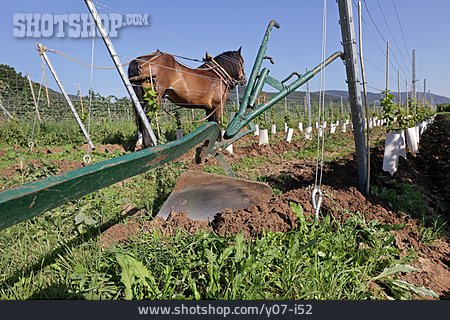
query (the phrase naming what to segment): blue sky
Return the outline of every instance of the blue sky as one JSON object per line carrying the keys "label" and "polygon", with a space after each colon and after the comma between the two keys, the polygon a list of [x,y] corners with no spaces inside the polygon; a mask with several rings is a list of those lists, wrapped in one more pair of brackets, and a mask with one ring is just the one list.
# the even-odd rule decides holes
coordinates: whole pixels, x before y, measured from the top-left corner
{"label": "blue sky", "polygon": [[[125,13],[148,13],[150,17],[150,26],[120,28],[119,37],[112,40],[120,55],[132,57],[158,50],[196,58],[202,58],[206,50],[213,56],[223,51],[237,49],[242,44],[246,70],[249,74],[264,31],[271,18],[280,22],[281,29],[274,31],[270,40],[268,54],[277,61],[270,69],[273,76],[281,79],[293,71],[302,71],[319,64],[321,48],[322,0],[260,1],[229,0],[225,1],[186,1],[100,0],[99,2]],[[418,90],[422,90],[423,78],[427,79],[428,88],[434,93],[450,97],[450,65],[448,61],[450,46],[448,35],[450,31],[450,0],[394,0],[397,8],[409,51],[415,49],[417,53],[417,66]],[[48,13],[55,14],[88,13],[83,0],[60,1],[56,0],[24,0],[3,2],[0,23],[0,37],[2,45],[0,52],[0,62],[14,66],[20,72],[29,71],[34,81],[39,81],[41,74],[40,59],[35,49],[35,42],[42,42],[48,47],[65,52],[85,62],[90,62],[92,39],[55,38],[13,38],[13,13]],[[402,92],[406,76],[410,79],[410,63],[395,14],[392,0],[378,0],[399,46],[399,51],[383,19],[377,0],[366,0],[369,10],[384,38],[389,41],[402,69]],[[76,92],[76,83],[80,83],[85,93],[90,83],[90,70],[71,63],[58,56],[51,54],[51,58],[69,92]],[[364,54],[368,60],[384,71],[385,64],[384,55],[373,38],[384,48],[384,41],[378,33],[363,4],[363,13],[366,24],[364,34]],[[327,55],[342,48],[336,0],[327,0]],[[104,71],[94,70],[94,90],[105,94],[126,95],[116,71]],[[336,62],[326,71],[326,88],[346,90],[345,71],[342,62]],[[384,74],[366,62],[367,83],[372,87],[384,89]],[[113,65],[101,38],[95,41],[95,65]],[[391,57],[394,67],[389,68],[392,77],[397,80],[397,62]],[[312,90],[318,90],[318,76],[311,84]],[[397,83],[390,79],[390,89],[397,92]],[[50,81],[50,86],[55,87],[54,81]],[[197,63],[187,63],[193,67]],[[98,9],[100,13],[108,11]]]}

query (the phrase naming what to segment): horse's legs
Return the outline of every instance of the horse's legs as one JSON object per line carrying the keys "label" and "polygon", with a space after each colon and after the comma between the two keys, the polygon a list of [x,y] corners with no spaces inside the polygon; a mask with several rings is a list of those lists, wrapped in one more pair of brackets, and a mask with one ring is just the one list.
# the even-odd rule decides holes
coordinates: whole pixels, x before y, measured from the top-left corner
{"label": "horse's legs", "polygon": [[[144,137],[145,129],[141,120],[135,108],[133,108],[135,111],[135,120],[137,128],[137,140],[135,148],[138,150],[142,149],[144,144]],[[146,104],[143,98],[144,94],[143,87],[142,89],[142,84],[134,84],[133,88],[140,103],[140,104],[146,114]]]}
{"label": "horse's legs", "polygon": [[222,102],[220,105],[216,107],[213,115],[211,118],[215,120],[210,120],[216,122],[220,125],[224,124],[223,123],[223,119],[224,105]]}

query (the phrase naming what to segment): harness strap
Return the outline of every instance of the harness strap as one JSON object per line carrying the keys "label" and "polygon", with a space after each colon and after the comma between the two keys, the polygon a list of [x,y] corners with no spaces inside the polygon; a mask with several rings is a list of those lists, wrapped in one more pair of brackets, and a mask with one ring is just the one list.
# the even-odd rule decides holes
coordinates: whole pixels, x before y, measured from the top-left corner
{"label": "harness strap", "polygon": [[235,81],[223,67],[219,64],[211,57],[206,63],[216,75],[218,75],[220,79],[224,82],[227,87],[230,88],[233,84]]}

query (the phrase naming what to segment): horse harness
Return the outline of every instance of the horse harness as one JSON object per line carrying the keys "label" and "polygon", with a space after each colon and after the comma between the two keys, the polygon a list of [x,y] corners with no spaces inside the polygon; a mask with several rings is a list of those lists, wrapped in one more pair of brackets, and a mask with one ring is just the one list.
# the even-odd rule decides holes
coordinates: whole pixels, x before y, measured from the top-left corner
{"label": "horse harness", "polygon": [[236,80],[232,78],[226,70],[218,63],[212,57],[208,57],[208,60],[205,61],[205,63],[224,83],[228,89],[232,88],[236,83]]}
{"label": "horse harness", "polygon": [[[204,59],[205,65],[209,66],[207,70],[213,71],[225,85],[229,89],[233,87],[236,83],[236,80],[232,78],[226,70],[218,63],[212,57],[208,57],[208,59]],[[148,80],[150,75],[141,75],[142,70],[143,66],[139,66],[139,76],[130,77],[129,79],[131,82],[135,82]],[[144,65],[148,65],[154,59],[164,54],[164,53],[159,50],[157,50],[158,55],[153,56],[152,58],[146,61]]]}

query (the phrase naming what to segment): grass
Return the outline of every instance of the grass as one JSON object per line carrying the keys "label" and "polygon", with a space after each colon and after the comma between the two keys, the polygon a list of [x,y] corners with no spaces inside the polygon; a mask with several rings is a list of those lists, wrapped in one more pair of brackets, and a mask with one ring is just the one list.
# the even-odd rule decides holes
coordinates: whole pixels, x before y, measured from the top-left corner
{"label": "grass", "polygon": [[[399,282],[398,274],[411,271],[407,264],[413,257],[400,255],[388,227],[381,225],[376,221],[366,221],[357,213],[340,223],[327,216],[319,224],[304,217],[300,206],[293,204],[292,208],[299,218],[298,228],[288,233],[267,233],[255,239],[244,239],[241,235],[225,237],[210,233],[185,234],[180,232],[170,239],[157,233],[140,232],[128,242],[104,249],[99,244],[99,235],[111,225],[128,221],[122,212],[123,206],[130,204],[147,212],[141,219],[148,220],[154,215],[170,193],[179,174],[186,169],[184,162],[173,162],[168,165],[101,190],[0,232],[0,299],[213,299],[365,299],[410,298],[414,292],[433,295],[424,289]],[[64,147],[61,153],[37,154],[10,147],[14,145],[25,146],[29,135],[29,126],[11,127],[0,127],[0,138],[8,145],[0,163],[0,169],[17,164],[20,159],[27,165],[10,178],[0,177],[0,184],[3,188],[55,174],[58,169],[53,161],[80,161],[85,152],[73,148],[84,140],[78,131],[51,123],[37,135],[37,145]],[[315,146],[312,142],[303,149],[267,157],[243,157],[232,165],[234,170],[255,180],[264,181],[264,177],[257,173],[259,168],[294,157],[315,157]],[[94,142],[107,143],[127,143],[133,134],[128,125],[111,124],[109,129],[95,131]],[[327,148],[335,158],[351,153],[351,136],[336,135],[327,139]],[[395,204],[407,211],[418,205],[417,199],[411,195]],[[205,164],[204,171],[219,174],[225,174],[220,167]],[[119,155],[94,153],[94,160],[99,161]],[[380,192],[388,198],[395,198],[399,193]],[[435,237],[427,228],[424,232],[424,239]],[[33,165],[38,155],[41,165]],[[282,190],[273,190],[279,195]]]}
{"label": "grass", "polygon": [[[22,122],[8,121],[0,126],[0,141],[4,144],[12,146],[16,146],[27,147],[29,141],[33,140],[35,143],[35,147],[48,147],[52,146],[79,145],[86,143],[85,139],[78,126],[72,121],[53,122],[38,124],[37,123],[33,133],[33,123],[27,122]],[[131,121],[127,122],[111,121],[103,121],[101,122],[92,124],[90,130],[91,139],[95,143],[107,144],[130,143],[134,140],[135,132],[135,124]]]}
{"label": "grass", "polygon": [[[127,219],[122,213],[123,206],[131,203],[138,208],[143,209],[147,212],[146,219],[150,219],[163,203],[172,189],[178,175],[182,172],[184,164],[178,163],[172,163],[159,171],[151,171],[91,194],[8,229],[0,231],[0,299],[53,298],[80,298],[81,296],[72,294],[72,289],[66,289],[74,281],[72,273],[81,268],[72,269],[72,262],[76,261],[85,268],[88,275],[92,270],[90,266],[97,266],[97,259],[104,259],[104,253],[98,243],[98,235],[111,225],[121,222]],[[96,281],[103,281],[102,275],[95,273],[89,285]],[[44,293],[38,293],[42,288],[46,288]],[[70,273],[65,273],[70,266]],[[100,296],[89,296],[94,299]],[[95,283],[101,287],[102,283]]]}
{"label": "grass", "polygon": [[[117,256],[139,261],[145,269],[142,276],[146,283],[146,288],[131,285],[123,280],[124,293],[129,286],[128,298],[160,299],[168,298],[209,299],[365,299],[374,297],[367,288],[369,278],[379,274],[387,267],[399,261],[397,249],[393,248],[391,236],[384,231],[369,227],[359,218],[351,219],[340,225],[328,217],[320,225],[313,222],[306,222],[303,229],[286,234],[278,233],[267,233],[264,237],[248,241],[241,234],[231,238],[225,238],[210,234],[200,234],[189,236],[178,234],[174,239],[164,239],[165,246],[161,246],[161,237],[142,234],[134,240],[132,246],[117,247],[111,250]],[[365,242],[371,254],[360,249],[360,240]],[[369,235],[363,239],[361,233],[365,232]],[[123,274],[123,267],[116,273]],[[376,260],[376,255],[384,258]]]}
{"label": "grass", "polygon": [[[139,233],[127,245],[118,245],[102,251],[98,246],[96,236],[88,231],[81,231],[76,245],[67,243],[64,234],[74,225],[64,222],[65,228],[46,219],[37,223],[27,222],[28,232],[13,235],[21,240],[8,250],[9,255],[2,249],[2,275],[9,276],[0,287],[0,299],[54,298],[91,299],[318,299],[374,299],[398,294],[390,290],[370,291],[371,283],[381,283],[376,278],[385,270],[397,265],[404,265],[410,257],[400,258],[393,236],[375,221],[367,222],[358,213],[341,224],[327,216],[320,224],[302,218],[298,229],[289,233],[267,233],[258,239],[246,240],[241,234],[234,237],[223,237],[210,233],[185,234],[180,232],[170,239],[156,233]],[[49,256],[45,253],[53,250],[55,243],[60,244],[56,254]],[[7,229],[13,234],[22,228]],[[35,266],[30,270],[27,266],[30,262]],[[410,293],[402,291],[405,298]],[[293,208],[299,215],[298,206]],[[31,246],[31,241],[40,245]],[[16,267],[21,260],[21,268]],[[395,275],[388,279],[395,280]]]}
{"label": "grass", "polygon": [[244,171],[252,169],[266,164],[270,161],[267,157],[263,156],[252,157],[246,156],[244,156],[239,159],[241,160],[237,162],[232,164],[231,166],[234,171]]}
{"label": "grass", "polygon": [[426,199],[418,189],[414,185],[392,181],[391,183],[391,187],[378,188],[374,186],[372,189],[373,194],[389,204],[398,211],[402,213],[418,219],[421,223],[420,232],[422,238],[422,242],[426,244],[431,244],[436,240],[441,237],[446,223],[442,217],[433,213],[429,207]]}

